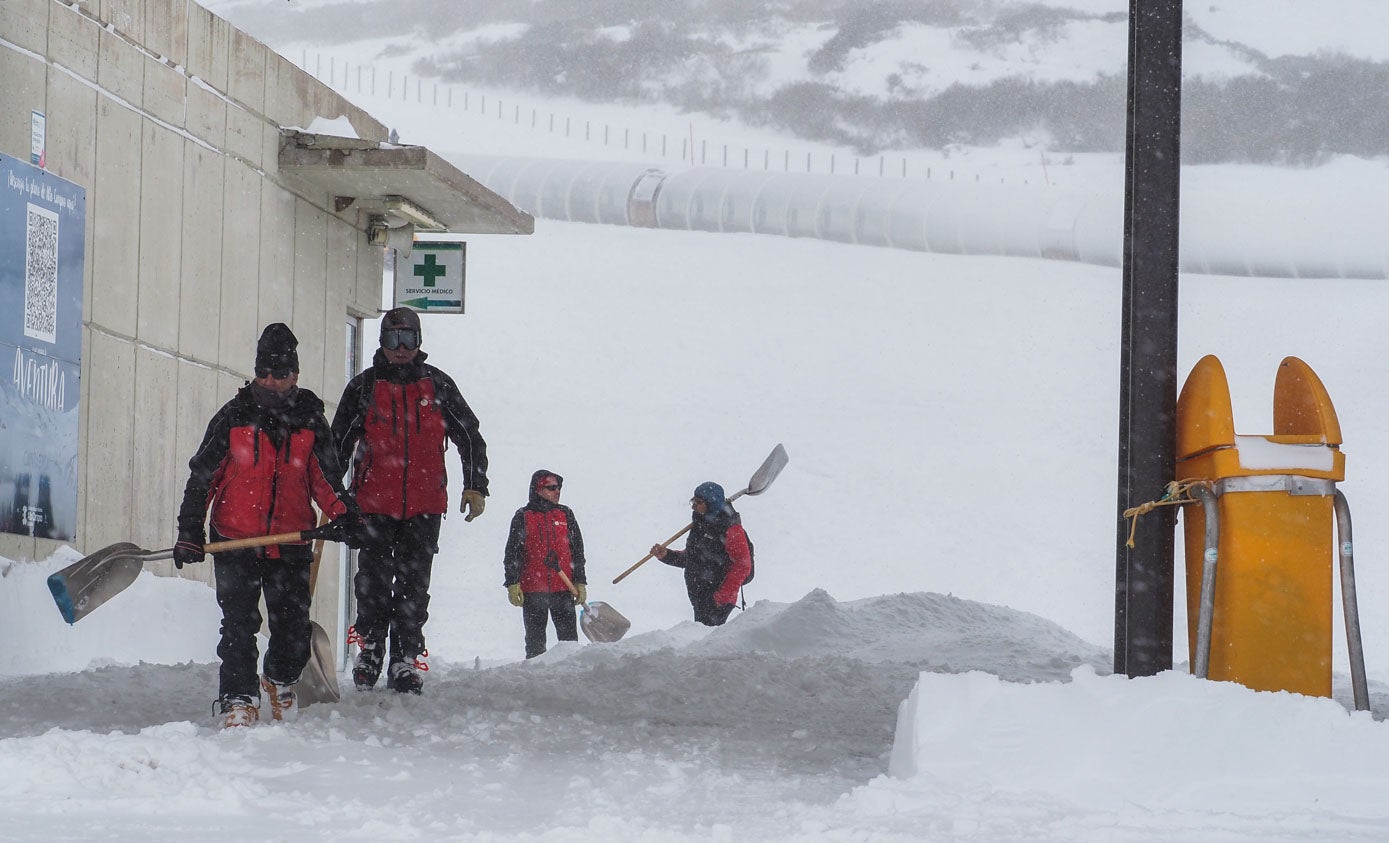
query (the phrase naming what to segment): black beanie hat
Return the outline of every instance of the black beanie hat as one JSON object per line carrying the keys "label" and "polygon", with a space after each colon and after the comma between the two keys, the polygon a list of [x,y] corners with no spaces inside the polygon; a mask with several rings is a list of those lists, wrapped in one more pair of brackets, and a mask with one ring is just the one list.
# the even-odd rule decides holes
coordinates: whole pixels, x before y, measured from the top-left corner
{"label": "black beanie hat", "polygon": [[257,343],[255,366],[256,371],[286,369],[296,373],[300,371],[297,353],[298,340],[288,326],[283,323],[272,323],[265,328]]}
{"label": "black beanie hat", "polygon": [[393,328],[402,328],[413,329],[422,339],[421,322],[419,315],[416,311],[408,307],[398,307],[386,312],[383,317],[380,326],[381,333]]}

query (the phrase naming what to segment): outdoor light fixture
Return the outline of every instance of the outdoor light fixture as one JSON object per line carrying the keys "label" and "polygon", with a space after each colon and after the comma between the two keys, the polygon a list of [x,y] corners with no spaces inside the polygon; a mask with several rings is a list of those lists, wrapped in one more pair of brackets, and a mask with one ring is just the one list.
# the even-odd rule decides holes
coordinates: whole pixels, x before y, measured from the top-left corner
{"label": "outdoor light fixture", "polygon": [[408,257],[411,253],[416,229],[413,223],[393,224],[384,216],[374,215],[369,218],[367,230],[368,241],[371,245],[394,249],[401,257]]}
{"label": "outdoor light fixture", "polygon": [[386,225],[394,228],[406,225],[413,225],[416,230],[433,231],[447,231],[447,226],[428,211],[402,196],[385,196],[384,201],[384,217]]}

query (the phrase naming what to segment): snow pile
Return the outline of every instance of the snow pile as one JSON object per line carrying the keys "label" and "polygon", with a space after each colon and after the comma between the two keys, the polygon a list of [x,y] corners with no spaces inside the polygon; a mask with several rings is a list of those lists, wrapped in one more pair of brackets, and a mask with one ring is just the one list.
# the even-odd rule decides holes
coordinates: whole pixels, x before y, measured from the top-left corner
{"label": "snow pile", "polygon": [[944,825],[959,833],[962,816],[978,839],[1016,839],[1019,821],[1037,822],[1034,840],[1255,839],[1252,829],[1262,829],[1267,839],[1373,839],[1389,831],[1389,808],[1381,797],[1389,779],[1381,760],[1389,749],[1389,732],[1368,713],[1349,714],[1338,702],[1285,693],[1257,693],[1231,683],[1210,683],[1176,672],[1138,679],[1099,675],[1082,666],[1071,683],[1010,684],[983,672],[954,676],[923,674],[901,712],[890,768],[897,780],[881,779],[858,791],[850,802],[898,819],[903,811],[920,815],[927,827],[943,828],[938,809],[948,806],[955,817]]}
{"label": "snow pile", "polygon": [[[1156,840],[1382,839],[1389,831],[1381,760],[1389,746],[1384,726],[1333,701],[1255,692],[1173,673],[1139,681],[1103,675],[1107,654],[1034,615],[928,592],[840,602],[819,589],[790,604],[762,601],[713,631],[687,621],[610,645],[564,644],[529,662],[435,664],[423,696],[349,692],[339,704],[310,706],[295,722],[227,732],[212,728],[215,663],[137,664],[111,657],[138,642],[183,637],[184,628],[144,622],[188,610],[195,630],[215,623],[216,608],[205,586],[142,576],[135,585],[80,623],[54,636],[76,661],[105,667],[0,680],[0,819],[13,839],[136,841],[250,837],[272,840],[565,840],[596,835],[618,840]],[[124,620],[124,634],[98,637],[83,630],[105,616]],[[10,563],[12,577],[58,564]],[[18,613],[30,620],[51,607],[32,604]],[[1386,708],[1384,687],[1373,684],[1376,706]]]}

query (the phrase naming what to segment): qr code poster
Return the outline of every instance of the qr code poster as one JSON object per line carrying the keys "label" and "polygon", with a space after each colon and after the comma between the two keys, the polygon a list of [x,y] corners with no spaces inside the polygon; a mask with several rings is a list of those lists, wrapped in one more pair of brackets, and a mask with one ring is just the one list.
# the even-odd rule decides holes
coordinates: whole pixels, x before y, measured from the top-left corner
{"label": "qr code poster", "polygon": [[20,160],[0,155],[0,420],[0,532],[66,540],[75,540],[78,489],[79,413],[83,277],[85,262],[85,189]]}

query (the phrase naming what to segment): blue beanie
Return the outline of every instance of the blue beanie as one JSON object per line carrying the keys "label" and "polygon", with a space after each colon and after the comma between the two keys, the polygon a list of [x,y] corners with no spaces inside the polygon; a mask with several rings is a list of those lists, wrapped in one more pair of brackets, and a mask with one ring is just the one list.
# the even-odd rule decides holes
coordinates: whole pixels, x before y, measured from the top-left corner
{"label": "blue beanie", "polygon": [[700,484],[696,489],[693,496],[705,502],[708,507],[708,513],[711,517],[723,511],[726,501],[723,487],[711,480]]}

